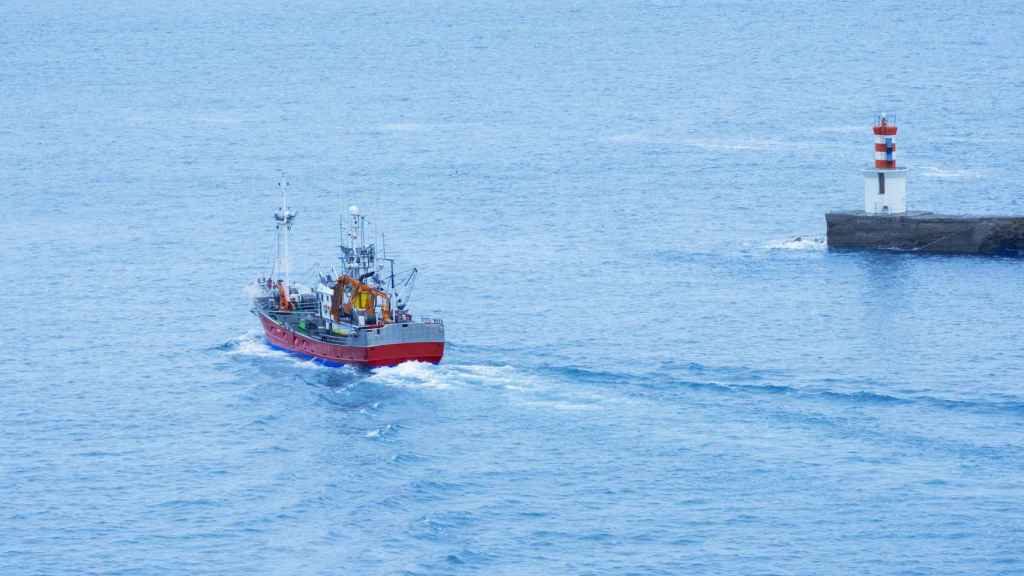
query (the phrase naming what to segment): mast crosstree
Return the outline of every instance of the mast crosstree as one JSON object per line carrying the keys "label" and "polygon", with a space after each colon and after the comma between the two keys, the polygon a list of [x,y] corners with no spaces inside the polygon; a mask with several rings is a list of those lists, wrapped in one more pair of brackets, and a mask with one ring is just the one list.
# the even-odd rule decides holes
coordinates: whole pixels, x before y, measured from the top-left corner
{"label": "mast crosstree", "polygon": [[276,222],[277,248],[277,254],[276,271],[279,281],[283,282],[286,288],[290,285],[289,235],[294,220],[297,214],[293,211],[289,210],[287,204],[287,193],[288,183],[284,181],[277,184],[281,191],[282,203],[280,209],[273,215]]}

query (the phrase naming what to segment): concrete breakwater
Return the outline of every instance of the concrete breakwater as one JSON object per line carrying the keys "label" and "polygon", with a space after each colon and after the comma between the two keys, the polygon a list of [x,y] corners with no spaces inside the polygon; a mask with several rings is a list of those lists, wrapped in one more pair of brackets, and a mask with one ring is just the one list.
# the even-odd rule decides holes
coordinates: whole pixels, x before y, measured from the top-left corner
{"label": "concrete breakwater", "polygon": [[944,215],[927,212],[909,212],[891,215],[869,214],[863,211],[844,211],[826,213],[828,244],[830,248],[843,249],[874,249],[955,254],[975,254],[1024,256],[1024,216],[970,216]]}

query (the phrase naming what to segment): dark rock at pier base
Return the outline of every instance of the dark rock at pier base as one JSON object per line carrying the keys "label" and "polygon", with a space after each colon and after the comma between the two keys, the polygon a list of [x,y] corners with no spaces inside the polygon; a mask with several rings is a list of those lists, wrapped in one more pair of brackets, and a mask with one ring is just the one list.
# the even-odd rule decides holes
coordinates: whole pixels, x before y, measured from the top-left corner
{"label": "dark rock at pier base", "polygon": [[926,212],[911,212],[895,215],[866,214],[863,210],[826,213],[828,247],[835,249],[871,249],[953,254],[1004,255],[1024,256],[1024,216],[967,216],[943,215]]}

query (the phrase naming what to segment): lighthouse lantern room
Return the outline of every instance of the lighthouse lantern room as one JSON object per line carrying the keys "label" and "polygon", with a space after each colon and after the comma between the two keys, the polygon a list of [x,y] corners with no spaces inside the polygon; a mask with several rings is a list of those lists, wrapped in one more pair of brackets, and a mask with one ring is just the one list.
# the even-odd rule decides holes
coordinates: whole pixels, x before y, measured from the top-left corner
{"label": "lighthouse lantern room", "polygon": [[874,167],[864,170],[865,212],[869,214],[901,214],[906,212],[906,181],[907,169],[896,166],[894,154],[896,149],[895,142],[897,127],[884,113],[877,117],[873,130],[875,136],[874,151]]}

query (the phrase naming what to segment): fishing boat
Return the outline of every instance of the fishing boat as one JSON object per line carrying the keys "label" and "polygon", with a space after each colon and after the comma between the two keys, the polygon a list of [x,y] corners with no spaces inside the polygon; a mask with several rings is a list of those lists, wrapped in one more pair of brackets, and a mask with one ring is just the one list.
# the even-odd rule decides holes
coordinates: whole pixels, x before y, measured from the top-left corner
{"label": "fishing boat", "polygon": [[407,305],[418,273],[416,267],[396,274],[394,258],[390,258],[382,247],[379,256],[375,233],[368,236],[369,222],[356,206],[349,207],[348,214],[339,216],[340,248],[339,262],[326,271],[317,270],[313,289],[291,282],[289,274],[289,234],[297,214],[288,208],[286,187],[282,187],[282,206],[275,214],[277,255],[270,275],[256,279],[250,292],[253,297],[252,313],[259,318],[270,346],[330,365],[351,365],[367,367],[391,366],[408,361],[439,363],[443,356],[445,344],[444,323],[439,319],[413,316]]}

